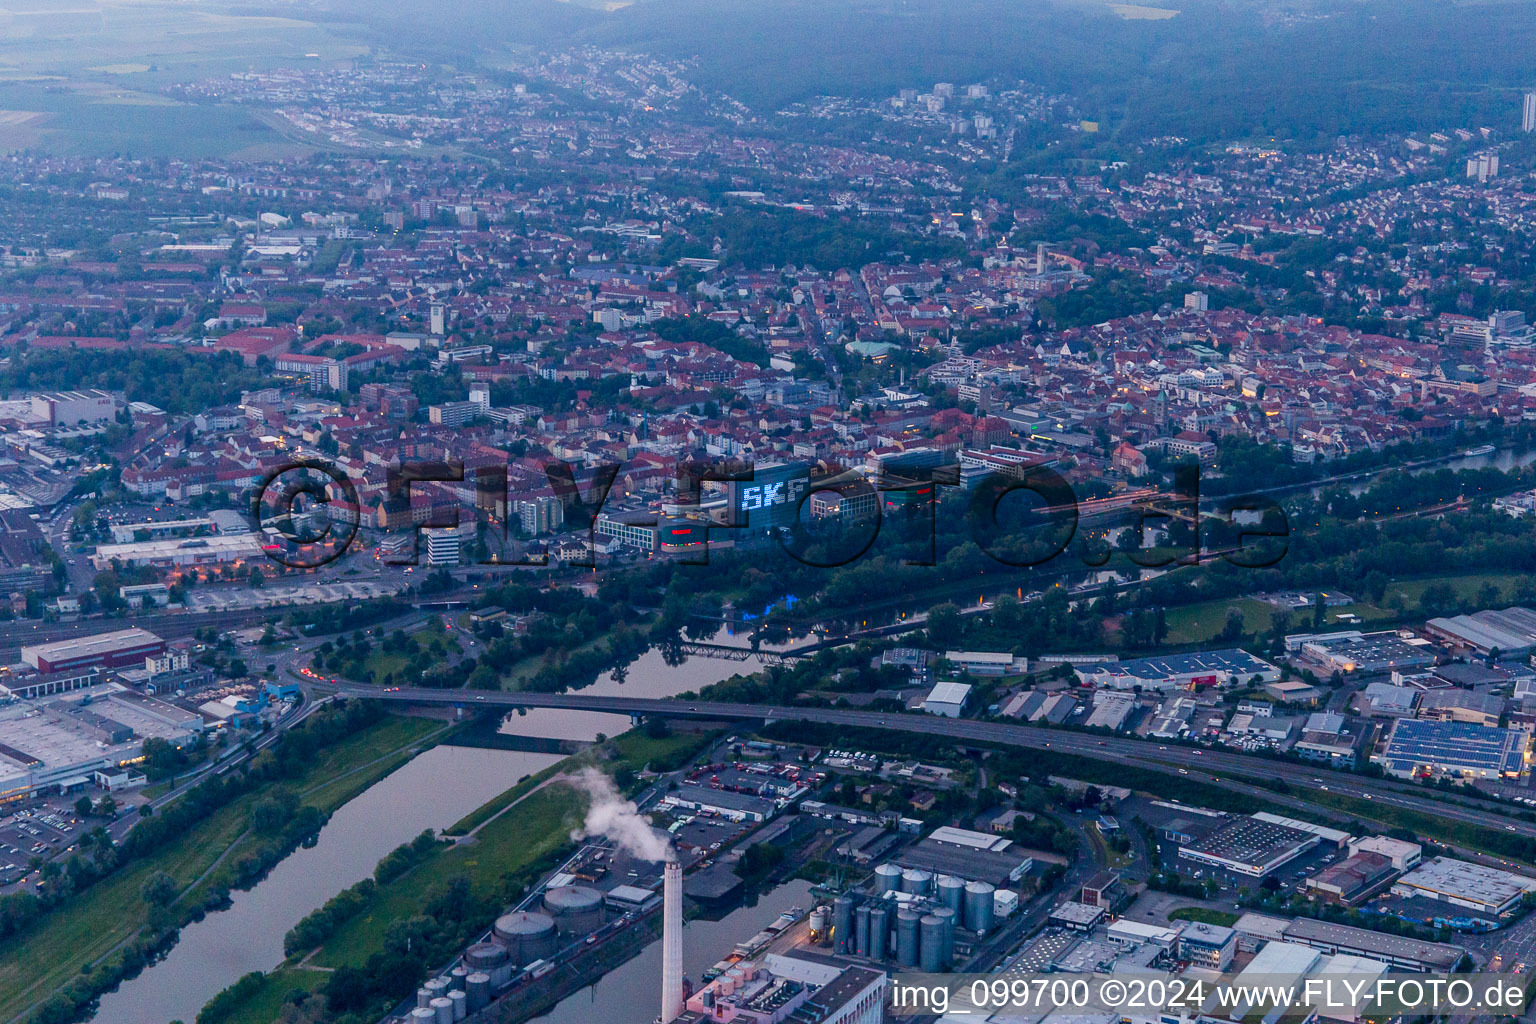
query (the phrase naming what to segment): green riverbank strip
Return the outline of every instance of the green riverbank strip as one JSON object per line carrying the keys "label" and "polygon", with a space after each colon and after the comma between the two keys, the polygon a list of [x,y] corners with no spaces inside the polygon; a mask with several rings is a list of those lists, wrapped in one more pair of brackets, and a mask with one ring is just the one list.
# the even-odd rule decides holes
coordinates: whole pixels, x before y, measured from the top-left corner
{"label": "green riverbank strip", "polygon": [[245,848],[261,840],[248,834],[248,816],[253,804],[279,789],[294,790],[304,802],[329,814],[409,760],[431,735],[445,731],[442,722],[390,716],[327,749],[299,776],[256,789],[214,812],[172,843],[106,879],[47,917],[41,926],[11,942],[0,960],[0,1000],[20,1018],[66,984],[87,964],[93,964],[134,937],[149,921],[151,909],[139,894],[144,881],[159,871],[170,875],[181,888],[180,904],[196,904],[223,882],[223,869],[233,869]]}
{"label": "green riverbank strip", "polygon": [[600,763],[608,773],[673,768],[692,758],[715,737],[687,733],[656,738],[634,730],[519,782],[444,831],[446,841],[404,873],[376,887],[363,910],[338,927],[317,948],[299,953],[268,975],[249,975],[238,983],[239,999],[223,1013],[199,1015],[200,1024],[272,1024],[286,1003],[318,995],[338,968],[360,967],[382,950],[391,927],[422,915],[428,892],[439,891],[458,877],[469,880],[469,902],[493,919],[544,871],[556,866],[570,847],[569,831],[579,823],[585,804],[583,796],[556,777],[588,763]]}

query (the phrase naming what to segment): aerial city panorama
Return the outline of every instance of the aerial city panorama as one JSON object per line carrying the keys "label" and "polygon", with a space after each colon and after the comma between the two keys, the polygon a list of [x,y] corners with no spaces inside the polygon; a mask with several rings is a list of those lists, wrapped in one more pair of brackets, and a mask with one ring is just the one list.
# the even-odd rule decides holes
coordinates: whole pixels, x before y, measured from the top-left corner
{"label": "aerial city panorama", "polygon": [[0,1024],[1515,1024],[1536,990],[1536,2],[1503,0],[0,0]]}

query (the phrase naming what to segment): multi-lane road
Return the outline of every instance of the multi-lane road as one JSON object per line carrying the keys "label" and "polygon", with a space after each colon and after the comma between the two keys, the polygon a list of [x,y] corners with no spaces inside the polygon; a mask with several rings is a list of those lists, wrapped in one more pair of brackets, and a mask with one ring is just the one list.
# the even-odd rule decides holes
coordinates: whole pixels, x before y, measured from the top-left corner
{"label": "multi-lane road", "polygon": [[[1134,764],[1138,767],[1194,779],[1258,797],[1275,806],[1304,810],[1317,808],[1305,798],[1308,792],[1324,791],[1373,803],[1380,813],[1353,812],[1351,817],[1368,818],[1385,826],[1394,826],[1393,809],[1410,809],[1454,821],[1536,838],[1536,826],[1472,800],[1439,794],[1433,797],[1408,784],[1238,753],[1018,725],[937,716],[774,705],[519,692],[403,688],[389,689],[345,684],[336,689],[341,695],[404,703],[462,705],[466,707],[553,708],[646,716],[808,722],[839,726],[915,732],[972,742],[1044,750]],[[1288,796],[1250,782],[1254,780],[1284,780],[1294,793]]]}

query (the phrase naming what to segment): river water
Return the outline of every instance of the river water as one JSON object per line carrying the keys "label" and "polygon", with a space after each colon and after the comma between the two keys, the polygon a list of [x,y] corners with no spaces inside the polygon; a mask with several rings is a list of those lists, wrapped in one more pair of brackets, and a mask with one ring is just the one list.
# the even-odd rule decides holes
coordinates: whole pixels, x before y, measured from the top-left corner
{"label": "river water", "polygon": [[[653,942],[638,955],[591,986],[569,995],[546,1014],[533,1019],[540,1024],[651,1024],[658,1012],[661,942]],[[810,883],[795,879],[762,894],[753,906],[742,906],[717,922],[693,920],[683,930],[684,972],[698,988],[704,971],[731,952],[735,943],[748,939],[792,906],[811,909]]]}
{"label": "river water", "polygon": [[[270,970],[283,961],[282,937],[300,919],[346,887],[368,875],[387,852],[428,828],[445,828],[516,783],[560,759],[557,755],[439,746],[426,751],[336,811],[312,848],[296,850],[250,891],[232,893],[233,906],[187,927],[167,957],[101,999],[96,1024],[163,1024],[176,1019],[190,1024],[209,999],[248,972]],[[630,664],[622,683],[611,672],[582,693],[669,697],[760,668],[758,663],[694,657],[670,667],[659,651],[651,650]],[[503,733],[589,741],[601,732],[613,737],[629,728],[628,716],[541,709],[507,717]],[[732,637],[722,628],[710,642],[746,647],[746,637]],[[764,924],[788,907],[787,903],[769,914]],[[721,953],[702,964],[707,968]]]}

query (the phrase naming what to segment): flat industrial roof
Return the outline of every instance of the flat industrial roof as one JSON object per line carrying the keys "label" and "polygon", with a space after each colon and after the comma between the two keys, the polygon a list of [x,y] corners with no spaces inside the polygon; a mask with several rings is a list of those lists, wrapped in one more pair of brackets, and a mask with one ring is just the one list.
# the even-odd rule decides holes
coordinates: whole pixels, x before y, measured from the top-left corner
{"label": "flat industrial roof", "polygon": [[35,645],[23,646],[20,651],[24,660],[30,655],[34,658],[40,656],[51,661],[57,661],[111,652],[116,650],[160,642],[160,637],[145,629],[131,628],[111,632]]}
{"label": "flat industrial roof", "polygon": [[1422,764],[1500,773],[1517,773],[1522,769],[1524,748],[1528,740],[1527,734],[1518,731],[1470,723],[1399,719],[1394,722],[1387,746],[1379,758],[1400,767],[1412,768]]}
{"label": "flat industrial roof", "polygon": [[1481,904],[1496,910],[1527,892],[1536,891],[1536,879],[1491,867],[1445,857],[1437,857],[1423,863],[1399,879],[1397,884],[1412,887],[1436,898],[1452,898]]}

